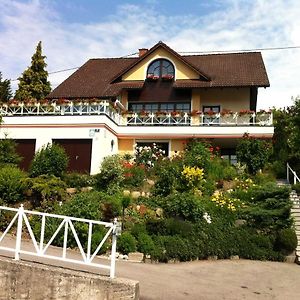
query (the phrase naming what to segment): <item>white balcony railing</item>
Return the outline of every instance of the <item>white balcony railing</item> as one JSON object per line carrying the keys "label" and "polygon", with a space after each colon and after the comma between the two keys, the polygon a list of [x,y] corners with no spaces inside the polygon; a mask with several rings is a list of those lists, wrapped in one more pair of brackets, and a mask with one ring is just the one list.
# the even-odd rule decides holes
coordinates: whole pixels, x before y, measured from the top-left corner
{"label": "white balcony railing", "polygon": [[145,115],[140,115],[136,113],[132,113],[134,114],[129,114],[125,117],[127,117],[127,125],[161,125],[174,126],[172,125],[186,126],[191,124],[191,117],[187,113],[175,115],[170,114],[162,115],[156,115],[152,113]]}
{"label": "white balcony railing", "polygon": [[70,102],[59,104],[54,102],[46,104],[37,103],[29,104],[19,103],[15,105],[8,105],[4,104],[0,105],[0,115],[4,117],[23,116],[52,116],[93,115],[108,115],[117,125],[140,126],[142,125],[147,126],[208,126],[273,126],[273,117],[271,112],[260,112],[256,113],[250,112],[246,112],[222,114],[221,113],[213,114],[204,113],[194,114],[180,112],[177,114],[173,112],[161,114],[155,113],[134,113],[130,112],[126,114],[122,113],[122,115],[111,105],[109,100],[104,100],[100,102]]}

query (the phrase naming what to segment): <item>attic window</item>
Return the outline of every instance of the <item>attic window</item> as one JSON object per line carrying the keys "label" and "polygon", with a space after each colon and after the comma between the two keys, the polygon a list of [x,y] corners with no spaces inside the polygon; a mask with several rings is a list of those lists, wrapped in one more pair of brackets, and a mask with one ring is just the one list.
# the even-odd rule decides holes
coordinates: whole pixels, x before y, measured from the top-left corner
{"label": "attic window", "polygon": [[159,79],[159,78],[172,80],[173,78],[174,80],[175,73],[175,69],[173,64],[169,61],[165,59],[160,59],[153,61],[149,66],[147,72],[147,78],[150,79]]}

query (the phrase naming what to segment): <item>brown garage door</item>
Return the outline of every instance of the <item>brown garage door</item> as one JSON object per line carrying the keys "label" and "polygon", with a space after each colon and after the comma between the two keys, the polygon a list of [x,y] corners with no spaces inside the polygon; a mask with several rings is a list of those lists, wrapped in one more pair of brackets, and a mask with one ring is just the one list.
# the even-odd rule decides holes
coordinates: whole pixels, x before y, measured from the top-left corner
{"label": "brown garage door", "polygon": [[69,158],[68,168],[68,172],[90,173],[91,157],[92,143],[92,139],[53,139],[52,142],[61,145],[65,150]]}
{"label": "brown garage door", "polygon": [[16,144],[17,144],[16,149],[16,151],[22,158],[21,162],[19,163],[19,167],[24,170],[27,171],[28,171],[30,165],[32,160],[33,160],[35,154],[35,150],[36,140],[34,139],[19,139],[15,140]]}

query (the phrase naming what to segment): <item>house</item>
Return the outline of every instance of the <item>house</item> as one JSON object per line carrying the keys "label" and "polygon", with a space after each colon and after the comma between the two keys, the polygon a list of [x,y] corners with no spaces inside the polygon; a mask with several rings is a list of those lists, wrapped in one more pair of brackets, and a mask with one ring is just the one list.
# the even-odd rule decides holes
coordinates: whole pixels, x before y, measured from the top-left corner
{"label": "house", "polygon": [[271,112],[256,111],[258,87],[269,87],[269,82],[261,54],[257,52],[199,55],[181,55],[160,41],[150,49],[139,49],[139,57],[90,59],[66,80],[50,93],[47,100],[39,103],[30,102],[5,104],[0,109],[4,120],[0,130],[2,138],[6,134],[17,141],[20,153],[25,157],[22,167],[26,168],[35,151],[49,142],[59,143],[65,148],[70,157],[69,170],[94,174],[98,172],[103,157],[117,153],[133,153],[135,145],[143,145],[155,142],[171,156],[183,150],[188,138],[209,138],[213,144],[220,147],[223,155],[234,162],[236,142],[246,133],[254,137],[271,138],[274,131]]}

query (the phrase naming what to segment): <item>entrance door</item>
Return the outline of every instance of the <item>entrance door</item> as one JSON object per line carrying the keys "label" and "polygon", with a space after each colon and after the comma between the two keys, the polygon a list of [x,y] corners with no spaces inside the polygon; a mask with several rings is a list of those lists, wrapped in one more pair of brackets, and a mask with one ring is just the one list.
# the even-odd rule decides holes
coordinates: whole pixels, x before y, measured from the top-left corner
{"label": "entrance door", "polygon": [[67,171],[70,172],[86,173],[90,174],[91,161],[92,139],[53,139],[53,143],[61,145],[65,150],[69,158],[69,161]]}

